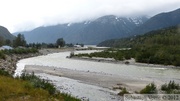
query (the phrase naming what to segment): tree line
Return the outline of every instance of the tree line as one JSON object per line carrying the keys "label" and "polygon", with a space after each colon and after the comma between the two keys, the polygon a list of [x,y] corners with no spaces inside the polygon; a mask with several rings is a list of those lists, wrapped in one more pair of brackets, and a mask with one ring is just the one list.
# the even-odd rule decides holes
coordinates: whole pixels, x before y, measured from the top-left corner
{"label": "tree line", "polygon": [[16,47],[20,46],[25,47],[27,43],[26,42],[25,38],[23,34],[18,34],[16,38],[13,40],[6,39],[6,40],[2,37],[0,37],[0,46],[6,45],[14,47]]}
{"label": "tree line", "polygon": [[73,47],[73,46],[72,42],[71,44],[66,44],[65,40],[62,38],[58,38],[55,43],[44,43],[46,42],[42,43],[27,43],[25,39],[24,35],[19,33],[15,39],[13,40],[6,39],[5,41],[3,37],[0,37],[0,46],[7,45],[15,48],[17,47],[21,47],[19,46],[24,47],[30,48],[29,47],[40,49],[41,48],[53,48],[64,47],[65,45],[69,47]]}
{"label": "tree line", "polygon": [[[131,50],[127,50],[126,52],[122,51],[118,51],[115,53],[108,53],[102,52],[98,54],[103,54],[106,56],[105,54],[111,54],[111,56],[109,57],[115,56],[113,57],[117,57],[120,59],[127,57],[136,58],[134,59],[138,62],[145,63],[158,64],[169,65],[180,66],[180,33],[179,29],[180,29],[178,26],[173,26],[175,27],[171,27],[155,31],[150,32],[144,35],[135,36],[133,37],[116,40],[111,40],[107,41],[106,45],[116,48],[131,48]],[[125,55],[123,56],[123,58],[121,54]],[[96,55],[97,57],[97,52]]]}

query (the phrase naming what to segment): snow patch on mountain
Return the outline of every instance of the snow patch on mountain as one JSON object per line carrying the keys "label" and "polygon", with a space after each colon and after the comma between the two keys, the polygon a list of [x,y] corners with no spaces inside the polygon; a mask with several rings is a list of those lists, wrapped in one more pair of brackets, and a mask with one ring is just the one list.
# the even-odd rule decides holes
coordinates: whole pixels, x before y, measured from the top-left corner
{"label": "snow patch on mountain", "polygon": [[68,27],[72,25],[72,23],[68,23],[67,25]]}

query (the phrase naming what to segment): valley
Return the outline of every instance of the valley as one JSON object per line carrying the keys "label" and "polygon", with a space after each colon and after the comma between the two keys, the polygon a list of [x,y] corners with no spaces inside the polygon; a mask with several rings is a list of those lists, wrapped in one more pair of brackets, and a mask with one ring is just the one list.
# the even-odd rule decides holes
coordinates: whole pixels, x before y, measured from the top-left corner
{"label": "valley", "polygon": [[[0,100],[5,101],[91,101],[124,101],[126,96],[123,94],[132,94],[145,96],[147,94],[153,94],[157,96],[162,94],[169,95],[175,95],[179,99],[180,89],[180,7],[180,1],[176,0],[165,0],[167,1],[157,0],[146,1],[138,0],[134,1],[124,0],[103,1],[99,0],[68,1],[60,0],[35,1],[33,0],[24,2],[19,0],[6,4],[1,3],[0,10],[2,14],[0,17]],[[180,101],[176,99],[172,101]]]}

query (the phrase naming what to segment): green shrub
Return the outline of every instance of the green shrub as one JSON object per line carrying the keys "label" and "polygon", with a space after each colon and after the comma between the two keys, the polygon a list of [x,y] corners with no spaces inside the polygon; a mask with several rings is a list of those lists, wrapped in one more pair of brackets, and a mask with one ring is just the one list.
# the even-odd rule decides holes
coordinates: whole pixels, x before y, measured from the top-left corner
{"label": "green shrub", "polygon": [[6,57],[4,53],[2,52],[4,51],[0,51],[0,59],[6,59]]}
{"label": "green shrub", "polygon": [[[21,54],[34,53],[38,52],[38,50],[34,48],[17,48],[10,50],[6,50],[2,51],[2,53],[7,54]],[[0,54],[1,56],[1,52]]]}
{"label": "green shrub", "polygon": [[5,76],[12,77],[12,75],[11,75],[6,71],[4,69],[0,69],[0,74],[1,76]]}
{"label": "green shrub", "polygon": [[123,96],[125,94],[129,94],[129,93],[126,89],[125,87],[124,87],[121,92],[118,93],[118,95]]}
{"label": "green shrub", "polygon": [[157,94],[157,89],[155,84],[153,83],[149,84],[145,87],[145,88],[140,91],[141,94]]}
{"label": "green shrub", "polygon": [[179,95],[180,91],[179,92],[180,88],[179,84],[177,84],[173,81],[171,81],[167,84],[165,84],[161,86],[161,90],[164,91],[168,94],[174,94],[178,93]]}
{"label": "green shrub", "polygon": [[50,93],[46,90],[41,88],[37,88],[33,87],[32,82],[28,81],[29,80],[31,80],[31,77],[24,77],[24,79],[26,78],[27,80],[23,80],[19,78],[17,79],[12,78],[14,77],[9,77],[0,75],[0,101],[80,101],[80,100],[67,94],[63,94],[59,92],[56,93],[52,95],[53,94],[48,94]]}
{"label": "green shrub", "polygon": [[50,94],[52,95],[55,94],[56,90],[53,84],[49,83],[50,82],[43,80],[45,79],[40,79],[40,78],[34,75],[34,73],[30,74],[23,73],[20,78],[20,79],[24,80],[29,81],[31,85],[35,88],[41,88],[47,90],[49,93]]}
{"label": "green shrub", "polygon": [[64,101],[81,101],[81,100],[71,96],[72,95],[66,94],[62,93],[64,94],[60,94],[64,97]]}

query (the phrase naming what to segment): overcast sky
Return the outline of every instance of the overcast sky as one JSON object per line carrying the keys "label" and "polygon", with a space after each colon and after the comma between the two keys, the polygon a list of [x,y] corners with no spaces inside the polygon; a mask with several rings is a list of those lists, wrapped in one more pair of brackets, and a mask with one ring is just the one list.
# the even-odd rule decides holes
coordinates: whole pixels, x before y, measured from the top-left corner
{"label": "overcast sky", "polygon": [[5,27],[9,29],[10,32],[14,32],[21,31],[30,30],[36,27],[40,26],[44,26],[53,25],[61,23],[78,22],[80,21],[89,20],[106,15],[127,16],[141,15],[145,15],[152,16],[161,12],[166,12],[174,10],[178,8],[180,8],[180,0],[0,0],[0,25]]}

